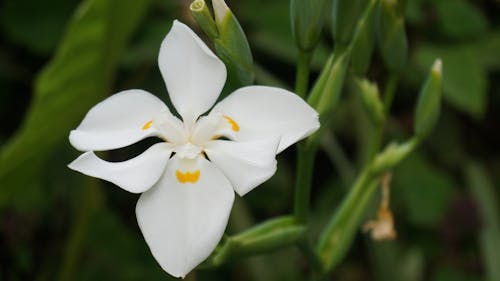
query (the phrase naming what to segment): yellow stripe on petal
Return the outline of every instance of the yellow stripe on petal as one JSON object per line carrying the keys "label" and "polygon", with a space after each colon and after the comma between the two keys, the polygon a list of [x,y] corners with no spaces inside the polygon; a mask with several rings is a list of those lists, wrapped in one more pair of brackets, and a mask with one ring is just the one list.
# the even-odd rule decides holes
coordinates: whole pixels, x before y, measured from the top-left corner
{"label": "yellow stripe on petal", "polygon": [[223,117],[224,117],[231,126],[231,128],[233,131],[237,132],[241,129],[240,128],[237,122],[233,120],[233,119],[229,117],[224,115]]}
{"label": "yellow stripe on petal", "polygon": [[142,130],[146,130],[150,128],[152,126],[153,122],[153,120],[151,120],[147,122],[143,125]]}
{"label": "yellow stripe on petal", "polygon": [[184,173],[178,170],[176,170],[176,177],[179,182],[183,184],[190,183],[195,183],[199,180],[201,172],[199,171],[201,170],[197,170],[193,172],[184,172]]}

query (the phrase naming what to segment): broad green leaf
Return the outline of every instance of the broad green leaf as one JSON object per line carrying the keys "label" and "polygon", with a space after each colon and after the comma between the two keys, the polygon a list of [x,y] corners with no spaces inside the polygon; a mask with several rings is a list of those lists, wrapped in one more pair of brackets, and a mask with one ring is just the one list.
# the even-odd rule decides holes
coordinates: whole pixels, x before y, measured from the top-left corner
{"label": "broad green leaf", "polygon": [[399,165],[394,172],[393,190],[396,198],[394,202],[399,202],[409,221],[415,226],[429,228],[435,227],[445,215],[454,192],[454,184],[451,178],[447,175],[434,167],[420,154],[414,153]]}
{"label": "broad green leaf", "polygon": [[[273,1],[259,0],[254,1],[233,1],[229,4],[234,3],[231,8],[240,21],[247,35],[252,51],[257,50],[268,54],[284,62],[294,65],[295,63],[298,51],[293,37],[289,22],[290,0],[277,0]],[[319,71],[324,64],[330,52],[320,41],[311,62],[312,69]]]}
{"label": "broad green leaf", "polygon": [[0,9],[0,24],[3,29],[11,40],[38,54],[48,54],[55,49],[60,38],[63,35],[65,23],[69,20],[71,12],[79,1],[73,0],[50,0],[46,1],[20,0],[5,0]]}
{"label": "broad green leaf", "polygon": [[500,268],[498,265],[500,258],[500,211],[498,207],[498,194],[495,192],[498,191],[489,177],[484,167],[475,163],[470,163],[466,170],[469,188],[473,195],[477,206],[482,224],[479,234],[479,243],[482,254],[482,259],[486,272],[487,280],[500,280]]}
{"label": "broad green leaf", "polygon": [[486,19],[476,7],[471,2],[473,1],[459,0],[441,0],[433,2],[439,19],[438,24],[443,34],[444,34],[453,39],[460,39],[481,36],[487,29],[487,23]]}
{"label": "broad green leaf", "polygon": [[432,62],[436,58],[441,58],[443,65],[443,96],[444,100],[459,110],[464,112],[476,118],[481,118],[485,111],[487,103],[487,95],[488,83],[486,70],[480,60],[475,56],[477,53],[476,49],[466,46],[442,46],[422,45],[415,52],[415,62],[421,70],[425,70]]}
{"label": "broad green leaf", "polygon": [[10,203],[20,207],[32,207],[43,202],[42,179],[43,171],[41,166],[49,164],[44,162],[49,153],[57,153],[56,149],[58,145],[69,145],[66,139],[70,130],[76,126],[90,108],[109,93],[120,54],[133,31],[145,13],[149,5],[149,1],[89,0],[81,4],[71,20],[61,44],[54,58],[39,75],[34,87],[34,98],[23,124],[15,135],[0,150],[0,179],[2,191],[0,195],[0,207]]}

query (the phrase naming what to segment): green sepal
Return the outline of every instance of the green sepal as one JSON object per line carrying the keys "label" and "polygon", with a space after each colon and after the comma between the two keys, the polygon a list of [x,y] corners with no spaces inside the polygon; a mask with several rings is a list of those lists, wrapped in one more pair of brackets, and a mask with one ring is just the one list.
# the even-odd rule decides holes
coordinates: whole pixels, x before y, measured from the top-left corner
{"label": "green sepal", "polygon": [[371,120],[375,126],[379,126],[385,121],[385,117],[384,106],[380,98],[379,90],[376,84],[372,83],[365,79],[361,79],[359,78],[354,80],[357,87],[358,92],[361,98],[363,105],[367,112]]}
{"label": "green sepal", "polygon": [[406,65],[408,56],[408,47],[407,36],[405,28],[404,11],[404,3],[400,0],[380,0],[376,21],[378,45],[384,62],[389,70],[393,72],[399,72],[403,70]]}
{"label": "green sepal", "polygon": [[324,25],[326,0],[291,0],[290,5],[290,13],[292,32],[298,48],[302,51],[308,52],[312,51],[318,42],[323,26]]}
{"label": "green sepal", "polygon": [[440,59],[437,59],[434,63],[432,67],[425,83],[421,89],[415,115],[415,135],[420,138],[424,138],[429,135],[435,126],[439,117],[441,104],[442,80],[442,63]]}

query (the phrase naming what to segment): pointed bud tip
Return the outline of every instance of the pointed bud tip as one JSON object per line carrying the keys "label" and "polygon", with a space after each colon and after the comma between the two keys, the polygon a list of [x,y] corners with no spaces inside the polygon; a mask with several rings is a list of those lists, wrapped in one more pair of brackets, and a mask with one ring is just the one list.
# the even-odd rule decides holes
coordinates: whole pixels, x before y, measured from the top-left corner
{"label": "pointed bud tip", "polygon": [[438,60],[437,58],[433,64],[432,69],[433,74],[434,73],[440,75],[442,74],[442,61],[439,57]]}
{"label": "pointed bud tip", "polygon": [[222,22],[227,13],[231,10],[229,8],[227,5],[224,0],[212,0],[213,10],[214,8],[215,17],[217,22]]}

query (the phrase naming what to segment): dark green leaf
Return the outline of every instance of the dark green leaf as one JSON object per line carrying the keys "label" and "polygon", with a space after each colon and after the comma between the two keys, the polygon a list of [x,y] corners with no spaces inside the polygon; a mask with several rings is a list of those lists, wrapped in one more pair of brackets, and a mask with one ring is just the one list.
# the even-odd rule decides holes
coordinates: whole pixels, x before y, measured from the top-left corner
{"label": "dark green leaf", "polygon": [[109,93],[119,56],[132,32],[146,11],[150,1],[89,0],[82,3],[71,21],[61,45],[54,58],[38,77],[35,86],[35,96],[25,120],[18,132],[0,151],[0,179],[3,191],[0,195],[0,205],[21,203],[27,207],[35,207],[36,203],[43,202],[43,192],[40,187],[41,183],[42,167],[48,154],[58,145],[70,145],[64,142],[72,128],[76,127],[88,109]]}

